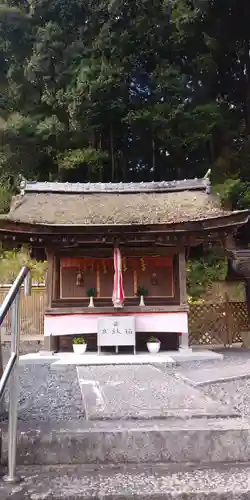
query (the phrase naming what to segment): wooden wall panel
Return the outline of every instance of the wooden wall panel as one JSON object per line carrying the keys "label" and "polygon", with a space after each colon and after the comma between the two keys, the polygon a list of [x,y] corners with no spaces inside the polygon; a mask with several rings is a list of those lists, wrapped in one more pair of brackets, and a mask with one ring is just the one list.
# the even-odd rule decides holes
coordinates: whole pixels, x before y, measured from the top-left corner
{"label": "wooden wall panel", "polygon": [[61,268],[61,273],[60,279],[61,277],[60,296],[62,298],[87,298],[87,292],[89,288],[96,288],[96,273],[90,269],[86,269],[84,273],[84,283],[81,287],[76,285],[77,275],[80,269],[76,268]]}
{"label": "wooden wall panel", "polygon": [[[138,269],[137,276],[137,280],[138,286],[144,286],[147,288],[150,297],[169,297],[173,298],[175,293],[174,289],[173,266],[165,267],[159,267],[155,268],[152,264],[152,267],[148,268],[144,271]],[[155,274],[154,280],[152,274]]]}
{"label": "wooden wall panel", "polygon": [[100,268],[100,297],[106,298],[110,298],[112,297],[113,289],[113,284],[114,274],[112,270],[111,269],[107,269],[105,273],[104,273],[102,268]]}
{"label": "wooden wall panel", "polygon": [[[137,286],[145,286],[148,291],[148,298],[159,299],[177,303],[179,299],[179,286],[178,255],[173,260],[170,256],[168,265],[159,264],[159,259],[155,266],[153,260],[148,262],[144,271],[142,268],[141,260],[138,259],[138,263],[135,268],[128,260],[126,265],[126,256],[123,262],[123,283],[125,298],[130,299],[137,300],[136,296]],[[65,299],[78,299],[87,297],[87,292],[89,288],[95,287],[97,291],[97,297],[101,299],[112,299],[114,272],[112,267],[103,265],[102,259],[100,259],[100,264],[95,264],[95,268],[86,267],[83,271],[84,273],[84,283],[81,287],[76,285],[77,275],[79,271],[79,267],[61,267],[60,272],[60,298]]]}

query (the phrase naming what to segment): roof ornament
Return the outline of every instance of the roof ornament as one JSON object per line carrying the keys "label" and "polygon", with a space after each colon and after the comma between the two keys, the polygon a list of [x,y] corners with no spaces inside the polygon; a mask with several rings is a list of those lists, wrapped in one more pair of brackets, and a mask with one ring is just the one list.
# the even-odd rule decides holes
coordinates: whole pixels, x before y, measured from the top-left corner
{"label": "roof ornament", "polygon": [[209,179],[210,181],[211,172],[211,168],[209,168],[204,177],[204,179]]}
{"label": "roof ornament", "polygon": [[211,168],[209,168],[204,177],[204,179],[206,182],[206,194],[211,194],[211,178],[210,180],[211,174]]}
{"label": "roof ornament", "polygon": [[21,175],[19,176],[19,180],[20,194],[23,196],[25,193],[25,189],[27,184],[27,180]]}

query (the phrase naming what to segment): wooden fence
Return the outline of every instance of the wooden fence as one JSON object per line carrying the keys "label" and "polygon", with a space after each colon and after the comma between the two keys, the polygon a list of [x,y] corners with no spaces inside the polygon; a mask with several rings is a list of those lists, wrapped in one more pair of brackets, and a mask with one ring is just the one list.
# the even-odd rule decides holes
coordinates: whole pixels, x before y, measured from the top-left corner
{"label": "wooden fence", "polygon": [[[45,308],[45,290],[44,286],[32,286],[32,294],[28,297],[24,297],[23,288],[21,290],[21,301],[20,299],[21,309],[20,313],[21,321],[21,336],[30,335],[43,335],[44,310]],[[11,317],[10,313],[8,313],[2,325],[1,329],[3,334],[10,334],[11,324]],[[8,291],[8,286],[3,286],[5,287],[0,287],[0,303],[2,302]]]}
{"label": "wooden fence", "polygon": [[241,332],[249,329],[247,306],[245,302],[234,302],[225,300],[227,301],[215,304],[211,303],[206,303],[199,305],[191,305],[189,312],[189,339],[190,345],[214,345],[218,344],[229,345],[236,343],[242,342]]}
{"label": "wooden fence", "polygon": [[[214,304],[207,302],[202,304],[190,306],[189,315],[189,336],[191,345],[211,345],[218,344],[229,345],[243,341],[239,332],[249,329],[248,320],[247,307],[245,302],[235,302],[226,300],[223,302]],[[45,302],[44,286],[33,286],[31,297],[24,297],[22,289],[21,296],[21,333],[23,336],[28,335],[43,335],[43,321]],[[10,334],[10,317],[8,314],[2,326],[2,334]],[[0,304],[8,291],[8,287],[0,287]]]}

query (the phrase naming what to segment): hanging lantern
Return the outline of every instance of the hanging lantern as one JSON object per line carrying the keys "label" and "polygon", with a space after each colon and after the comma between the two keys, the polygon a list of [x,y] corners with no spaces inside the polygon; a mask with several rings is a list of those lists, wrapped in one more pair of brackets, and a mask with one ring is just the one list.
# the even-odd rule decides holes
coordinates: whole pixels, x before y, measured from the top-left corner
{"label": "hanging lantern", "polygon": [[84,271],[79,269],[79,270],[76,277],[76,286],[84,286]]}
{"label": "hanging lantern", "polygon": [[154,286],[158,285],[158,282],[157,275],[154,271],[151,276],[151,284]]}

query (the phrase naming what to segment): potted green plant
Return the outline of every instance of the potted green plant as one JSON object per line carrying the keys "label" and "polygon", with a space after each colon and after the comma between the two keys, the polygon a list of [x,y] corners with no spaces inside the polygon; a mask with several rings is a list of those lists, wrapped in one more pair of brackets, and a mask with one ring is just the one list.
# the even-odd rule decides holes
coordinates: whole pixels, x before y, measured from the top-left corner
{"label": "potted green plant", "polygon": [[84,338],[82,337],[74,337],[73,342],[73,350],[75,354],[81,355],[85,353],[87,346],[87,345]]}
{"label": "potted green plant", "polygon": [[145,306],[144,299],[144,297],[148,296],[148,291],[145,286],[141,285],[139,285],[137,289],[137,296],[140,297],[140,302],[139,306],[141,307]]}
{"label": "potted green plant", "polygon": [[94,307],[94,298],[95,296],[96,298],[97,294],[96,288],[92,287],[94,288],[90,288],[87,290],[87,294],[90,300],[89,303],[88,307]]}
{"label": "potted green plant", "polygon": [[147,343],[147,347],[149,352],[153,354],[154,354],[158,353],[160,349],[161,343],[159,339],[153,336],[151,337],[150,337]]}

